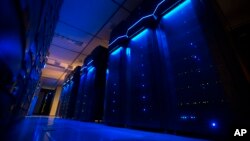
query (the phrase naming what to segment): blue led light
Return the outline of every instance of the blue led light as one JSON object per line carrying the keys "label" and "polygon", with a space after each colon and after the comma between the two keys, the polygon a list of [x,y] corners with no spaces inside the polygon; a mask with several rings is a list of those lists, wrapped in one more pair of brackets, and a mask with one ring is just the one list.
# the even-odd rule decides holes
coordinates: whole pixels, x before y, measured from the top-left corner
{"label": "blue led light", "polygon": [[122,38],[128,38],[128,36],[127,35],[123,35],[118,37],[108,45],[110,46],[118,40]]}
{"label": "blue led light", "polygon": [[190,116],[191,119],[195,119],[197,117],[193,116]]}
{"label": "blue led light", "polygon": [[88,68],[89,73],[90,72],[94,70],[94,67],[92,66]]}
{"label": "blue led light", "polygon": [[174,14],[178,14],[176,13],[181,11],[180,10],[184,8],[186,6],[192,1],[189,0],[188,0],[184,1],[184,2],[180,4],[169,12],[163,16],[163,19],[166,19],[170,17]]}
{"label": "blue led light", "polygon": [[120,47],[118,48],[111,53],[111,55],[116,55],[124,48]]}
{"label": "blue led light", "polygon": [[183,119],[187,119],[187,116],[182,116],[179,118]]}
{"label": "blue led light", "polygon": [[217,127],[217,126],[216,122],[211,122],[211,127],[213,127],[213,128]]}
{"label": "blue led light", "polygon": [[155,16],[152,14],[145,16],[138,20],[138,21],[128,28],[126,35],[128,35],[129,30],[133,28],[135,26],[140,22],[143,20],[152,16]]}
{"label": "blue led light", "polygon": [[[109,46],[110,46],[118,40],[122,38],[128,38],[128,34],[129,30],[133,28],[135,26],[140,22],[145,19],[148,18],[152,17],[152,16],[156,18],[156,15],[155,14],[161,4],[165,2],[165,0],[162,0],[162,1],[158,3],[153,12],[154,13],[144,16],[141,18],[131,26],[128,28],[125,35],[119,36],[110,43]],[[179,11],[177,10],[183,7],[189,2],[191,1],[189,0],[187,0],[187,1],[183,3],[179,6],[178,6],[179,8],[174,11]],[[178,1],[173,5],[169,8],[171,8],[175,6],[181,1],[183,0],[180,0]]]}
{"label": "blue led light", "polygon": [[129,56],[131,55],[131,49],[130,48],[126,48],[126,55]]}
{"label": "blue led light", "polygon": [[106,75],[110,74],[109,73],[109,69],[106,69]]}
{"label": "blue led light", "polygon": [[148,29],[145,29],[137,35],[130,40],[135,41],[143,37],[144,36],[146,36],[144,35],[148,33]]}
{"label": "blue led light", "polygon": [[164,2],[166,1],[164,0],[163,0],[159,3],[158,3],[153,13],[154,16],[159,6]]}
{"label": "blue led light", "polygon": [[82,71],[87,67],[85,66],[81,68],[81,72]]}
{"label": "blue led light", "polygon": [[93,61],[93,60],[89,61],[89,63],[88,61],[87,66],[91,64]]}

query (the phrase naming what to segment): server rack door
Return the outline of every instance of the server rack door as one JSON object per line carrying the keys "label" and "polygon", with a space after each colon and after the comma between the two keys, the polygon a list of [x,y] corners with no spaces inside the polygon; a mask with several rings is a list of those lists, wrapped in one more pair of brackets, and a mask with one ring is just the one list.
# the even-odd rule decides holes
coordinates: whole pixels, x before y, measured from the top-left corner
{"label": "server rack door", "polygon": [[225,126],[228,121],[230,116],[228,116],[227,99],[225,98],[220,78],[218,77],[218,73],[213,62],[206,38],[203,32],[203,27],[199,20],[193,1],[189,0],[186,0],[178,6],[171,10],[170,12],[163,16],[157,30],[158,41],[162,48],[166,48],[168,61],[164,64],[170,68],[171,72],[168,69],[168,73],[172,73],[173,79],[168,83],[172,83],[176,95],[177,117],[177,121],[176,126],[177,130],[205,134],[217,134],[226,131]]}
{"label": "server rack door", "polygon": [[66,98],[65,99],[66,95],[68,88],[67,90],[68,85],[66,83],[62,88],[62,90],[60,98],[60,106],[58,115],[61,117],[64,117],[65,105],[65,104],[66,100],[65,102]]}
{"label": "server rack door", "polygon": [[84,95],[84,86],[86,83],[86,74],[84,70],[83,70],[82,74],[81,74],[79,87],[76,101],[75,116],[75,118],[80,120],[80,116],[83,109],[82,109],[84,105],[83,103]]}
{"label": "server rack door", "polygon": [[125,121],[126,111],[126,103],[127,105],[126,97],[126,93],[124,87],[126,81],[125,68],[125,66],[124,68],[126,56],[125,55],[126,49],[122,47],[119,47],[109,55],[108,65],[107,74],[106,72],[107,77],[106,86],[105,107],[105,110],[104,119],[106,123],[118,125],[124,125]]}
{"label": "server rack door", "polygon": [[95,103],[94,98],[95,100],[95,89],[94,84],[96,77],[95,79],[96,68],[92,66],[90,66],[87,71],[86,78],[86,80],[83,87],[83,93],[82,104],[82,108],[80,116],[80,119],[84,121],[93,121],[94,119],[92,118],[93,114],[93,108]]}
{"label": "server rack door", "polygon": [[158,82],[160,78],[159,71],[160,62],[157,54],[158,50],[157,49],[157,41],[154,35],[154,31],[150,29],[144,29],[144,30],[134,37],[133,37],[127,47],[130,48],[129,58],[127,62],[127,71],[131,74],[127,74],[129,79],[127,83],[128,88],[125,88],[130,91],[128,92],[129,96],[129,104],[128,123],[127,121],[128,126],[132,126],[145,128],[160,129],[162,124],[161,124],[163,116],[162,115],[162,111],[164,107],[162,107],[163,101],[162,97],[163,93],[160,92],[159,86],[160,82]]}
{"label": "server rack door", "polygon": [[71,81],[67,84],[67,86],[68,84],[67,89],[65,96],[65,103],[64,107],[65,105],[64,109],[63,114],[64,112],[64,118],[69,118],[69,111],[71,110],[70,107],[70,100],[72,92],[73,82]]}

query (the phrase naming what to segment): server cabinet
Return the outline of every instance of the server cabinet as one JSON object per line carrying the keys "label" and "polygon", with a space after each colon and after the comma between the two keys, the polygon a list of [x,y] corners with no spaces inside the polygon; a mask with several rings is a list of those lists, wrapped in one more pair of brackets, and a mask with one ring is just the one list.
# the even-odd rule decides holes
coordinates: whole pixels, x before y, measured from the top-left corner
{"label": "server cabinet", "polygon": [[79,117],[78,119],[84,121],[99,121],[103,119],[103,108],[105,88],[105,75],[107,56],[107,49],[101,46],[97,46],[85,60],[84,64],[82,68],[82,73],[81,80],[79,88],[78,97],[78,104],[81,105],[77,108],[80,108],[77,113],[78,113]]}
{"label": "server cabinet", "polygon": [[78,92],[79,83],[80,75],[80,71],[81,67],[79,66],[77,66],[67,77],[65,80],[61,94],[60,100],[60,104],[59,115],[60,115],[64,118],[74,118],[75,106],[77,96]]}
{"label": "server cabinet", "polygon": [[64,86],[63,84],[61,94],[59,102],[58,116],[61,117],[65,118],[66,106],[67,100],[66,102],[67,98],[66,100],[66,95],[68,94],[69,88],[69,83],[65,82],[67,83],[64,82]]}
{"label": "server cabinet", "polygon": [[96,77],[96,68],[93,66],[89,64],[86,71],[86,76],[84,85],[81,85],[81,86],[83,90],[82,97],[81,96],[82,104],[80,118],[80,120],[87,121],[93,121],[94,119],[93,115],[95,102],[96,98],[97,98],[95,94],[96,94],[96,90],[94,86]]}
{"label": "server cabinet", "polygon": [[158,82],[161,80],[160,59],[158,56],[157,41],[154,35],[154,30],[147,28],[143,30],[129,41],[128,48],[130,48],[130,56],[129,61],[125,62],[127,63],[128,79],[129,79],[126,85],[128,87],[125,89],[129,90],[127,94],[128,96],[129,102],[127,102],[129,108],[128,112],[128,116],[127,125],[129,126],[143,128],[162,129],[163,114],[161,114],[164,109],[163,104],[164,97],[163,99],[164,93],[160,91],[161,86],[161,82]]}
{"label": "server cabinet", "polygon": [[81,120],[81,114],[84,113],[84,110],[82,109],[85,105],[86,103],[83,102],[84,96],[84,94],[83,94],[85,90],[84,91],[84,86],[86,83],[86,76],[87,68],[83,65],[81,69],[80,76],[80,81],[79,85],[77,98],[76,100],[75,115],[74,117],[76,118],[74,119]]}
{"label": "server cabinet", "polygon": [[197,7],[203,6],[198,2],[186,0],[170,11],[163,16],[156,30],[156,34],[158,39],[159,48],[162,50],[161,55],[165,56],[166,60],[163,66],[165,65],[167,69],[167,73],[171,74],[172,79],[169,80],[167,84],[171,87],[172,93],[175,94],[174,100],[176,105],[176,118],[174,121],[176,123],[174,128],[178,131],[180,131],[203,134],[222,135],[226,133],[230,122],[230,111],[228,106],[229,102],[225,95],[218,71],[214,63],[209,45],[213,44],[208,40],[212,35],[206,34],[203,32],[205,28],[209,28],[204,25],[201,20],[204,20],[204,11]]}
{"label": "server cabinet", "polygon": [[125,48],[121,46],[117,48],[110,49],[109,53],[108,66],[106,72],[106,88],[104,114],[104,122],[109,124],[116,125],[125,125],[126,121],[126,114],[128,109],[127,104],[128,100],[127,99],[128,97],[126,87],[127,75],[126,66],[126,61],[129,61],[128,58],[130,55],[130,48]]}

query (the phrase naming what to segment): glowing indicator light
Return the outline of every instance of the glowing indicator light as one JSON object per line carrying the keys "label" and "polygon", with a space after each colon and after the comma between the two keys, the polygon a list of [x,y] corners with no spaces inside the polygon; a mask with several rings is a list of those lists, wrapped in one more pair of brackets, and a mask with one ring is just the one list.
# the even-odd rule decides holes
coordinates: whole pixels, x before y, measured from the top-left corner
{"label": "glowing indicator light", "polygon": [[214,122],[212,122],[211,125],[212,127],[216,127],[218,125]]}

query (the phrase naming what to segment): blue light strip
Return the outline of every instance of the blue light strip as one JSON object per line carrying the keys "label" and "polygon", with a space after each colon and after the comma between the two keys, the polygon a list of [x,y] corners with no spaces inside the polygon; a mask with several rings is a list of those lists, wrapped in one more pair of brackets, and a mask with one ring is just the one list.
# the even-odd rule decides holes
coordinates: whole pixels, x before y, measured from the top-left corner
{"label": "blue light strip", "polygon": [[128,38],[128,36],[126,35],[122,35],[124,36],[119,36],[113,41],[108,45],[110,46],[111,45],[118,40],[122,38]]}
{"label": "blue light strip", "polygon": [[131,55],[131,49],[130,48],[126,48],[126,55],[129,56]]}
{"label": "blue light strip", "polygon": [[92,59],[91,61],[87,63],[87,66],[91,64],[93,61]]}
{"label": "blue light strip", "polygon": [[89,72],[93,71],[95,67],[91,66],[93,67],[89,67],[88,70]]}
{"label": "blue light strip", "polygon": [[150,15],[145,16],[140,19],[135,23],[133,25],[129,27],[126,33],[127,36],[130,29],[131,29],[144,19],[148,18],[152,16],[154,16],[154,14],[150,14]]}
{"label": "blue light strip", "polygon": [[180,11],[178,10],[180,10],[185,7],[185,6],[191,2],[190,0],[188,0],[184,1],[184,2],[180,4],[172,10],[164,15],[163,18],[164,19],[165,19],[178,12]]}
{"label": "blue light strip", "polygon": [[159,3],[157,5],[153,13],[154,17],[155,15],[155,14],[159,6],[164,2],[166,1],[164,0]]}
{"label": "blue light strip", "polygon": [[144,36],[148,31],[148,29],[146,29],[144,30],[131,39],[133,41],[135,41]]}
{"label": "blue light strip", "polygon": [[[156,14],[156,12],[160,6],[161,5],[167,0],[162,0],[162,1],[158,3],[152,14],[151,14],[144,16],[141,18],[131,26],[128,28],[125,35],[119,36],[108,45],[110,46],[116,42],[118,40],[122,38],[126,38],[124,37],[128,38],[128,33],[130,29],[131,29],[138,24],[138,23],[147,18],[150,18],[151,16],[156,17],[155,12]],[[175,6],[181,1],[183,0],[181,0],[177,1],[173,6],[171,6],[171,9],[174,5]],[[169,10],[170,8],[166,9]],[[189,1],[191,0],[187,0]]]}
{"label": "blue light strip", "polygon": [[115,55],[119,53],[122,49],[122,47],[120,47],[118,48],[111,53],[111,55]]}
{"label": "blue light strip", "polygon": [[85,66],[81,68],[81,72],[82,71],[86,68],[88,67]]}

